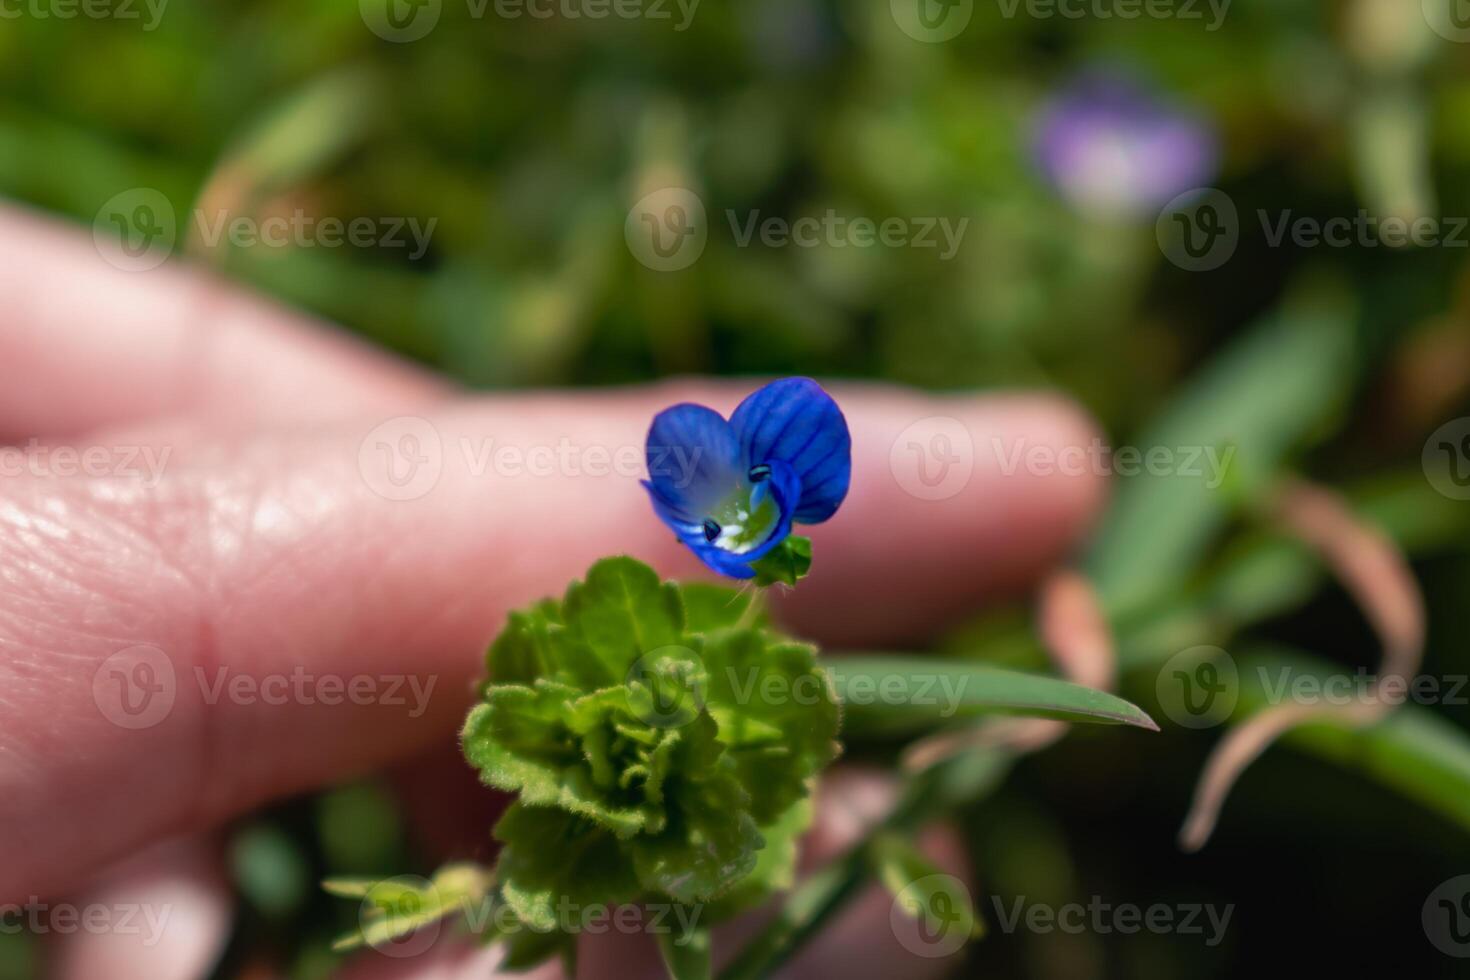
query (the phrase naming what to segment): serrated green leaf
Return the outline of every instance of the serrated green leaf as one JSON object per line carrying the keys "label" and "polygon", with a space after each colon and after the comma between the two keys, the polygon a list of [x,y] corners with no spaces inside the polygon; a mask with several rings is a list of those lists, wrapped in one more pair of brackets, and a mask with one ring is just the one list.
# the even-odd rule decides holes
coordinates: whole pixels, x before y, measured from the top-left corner
{"label": "serrated green leaf", "polygon": [[678,588],[670,583],[663,583],[649,567],[628,557],[601,560],[590,569],[584,582],[574,583],[568,590],[563,608],[567,627],[574,639],[592,653],[603,674],[596,688],[623,683],[630,669],[644,655],[664,648],[682,645],[684,614]]}
{"label": "serrated green leaf", "polygon": [[769,824],[808,792],[807,781],[836,757],[839,709],[828,673],[817,664],[814,648],[801,644],[775,641],[767,634],[752,630],[720,630],[706,636],[700,650],[709,677],[708,700],[710,711],[719,724],[721,740],[729,747],[741,782],[752,794],[751,813],[758,824]]}
{"label": "serrated green leaf", "polygon": [[529,609],[510,613],[505,627],[492,644],[488,654],[487,662],[491,683],[532,685],[537,679],[555,679],[574,665],[564,649],[566,643],[559,601],[546,598]]}
{"label": "serrated green leaf", "polygon": [[716,725],[708,715],[704,715],[681,730],[671,768],[679,777],[669,779],[667,787],[671,817],[663,833],[638,835],[629,842],[635,870],[644,888],[668,894],[682,903],[701,903],[719,897],[754,868],[761,837],[748,811],[750,798],[736,776],[735,769],[718,740]]}
{"label": "serrated green leaf", "polygon": [[1022,673],[954,661],[901,656],[866,656],[832,659],[828,664],[843,708],[845,730],[852,732],[896,734],[928,730],[964,717],[992,713],[1054,718],[1067,721],[1128,725],[1158,731],[1157,725],[1139,707],[1110,694],[1045,676]]}
{"label": "serrated green leaf", "polygon": [[533,807],[518,801],[507,810],[495,827],[495,836],[505,843],[495,870],[503,898],[522,922],[540,932],[567,927],[568,923],[560,921],[562,910],[573,906],[616,905],[630,901],[637,896],[638,883],[614,836],[605,829],[557,808]]}
{"label": "serrated green leaf", "polygon": [[794,586],[809,573],[812,563],[812,544],[808,538],[790,535],[764,557],[751,565],[755,572],[755,585],[762,587],[778,584]]}
{"label": "serrated green leaf", "polygon": [[790,890],[795,883],[799,841],[811,826],[814,810],[811,799],[807,797],[797,802],[774,822],[758,828],[765,845],[757,852],[757,859],[753,870],[738,882],[732,890],[710,905],[705,919],[711,923],[723,921],[766,900],[771,894]]}
{"label": "serrated green leaf", "polygon": [[[575,690],[542,681],[534,688],[498,685],[487,694],[487,702],[473,708],[462,734],[463,751],[468,761],[480,772],[483,783],[498,789],[519,793],[521,801],[534,807],[561,807],[625,836],[644,828],[650,815],[644,807],[617,805],[610,796],[618,774],[598,772],[578,739],[574,724],[589,729],[585,699],[573,699]],[[614,706],[626,705],[626,693],[617,687],[606,695]]]}

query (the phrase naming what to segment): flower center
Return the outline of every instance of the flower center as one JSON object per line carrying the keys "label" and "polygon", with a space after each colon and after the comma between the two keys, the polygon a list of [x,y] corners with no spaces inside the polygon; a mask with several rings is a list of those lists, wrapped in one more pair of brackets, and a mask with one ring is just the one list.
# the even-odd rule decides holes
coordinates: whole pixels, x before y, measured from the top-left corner
{"label": "flower center", "polygon": [[[742,487],[714,509],[702,524],[706,540],[725,551],[741,554],[751,551],[767,540],[780,522],[780,508],[772,493],[763,491],[758,487],[754,488]],[[760,466],[752,469],[750,475],[752,482],[758,485],[769,476],[770,467]],[[758,477],[756,470],[765,470]]]}

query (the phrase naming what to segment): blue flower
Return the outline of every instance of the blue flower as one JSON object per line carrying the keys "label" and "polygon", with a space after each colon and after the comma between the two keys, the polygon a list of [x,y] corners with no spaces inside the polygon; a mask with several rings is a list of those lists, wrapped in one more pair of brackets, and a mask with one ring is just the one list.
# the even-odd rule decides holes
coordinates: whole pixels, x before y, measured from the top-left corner
{"label": "blue flower", "polygon": [[1180,194],[1207,184],[1219,167],[1218,136],[1212,124],[1191,112],[1172,106],[1160,95],[1127,76],[1103,71],[1086,73],[1052,100],[1038,121],[1035,150],[1040,167],[1065,198],[1084,210],[1115,216],[1151,215]]}
{"label": "blue flower", "polygon": [[851,441],[846,421],[836,403],[814,380],[791,377],[771,383],[745,398],[728,421],[708,407],[685,403],[664,410],[653,421],[645,446],[650,479],[644,482],[658,516],[712,569],[737,579],[754,577],[753,564],[789,537],[793,523],[814,524],[828,520],[844,500],[850,483]]}

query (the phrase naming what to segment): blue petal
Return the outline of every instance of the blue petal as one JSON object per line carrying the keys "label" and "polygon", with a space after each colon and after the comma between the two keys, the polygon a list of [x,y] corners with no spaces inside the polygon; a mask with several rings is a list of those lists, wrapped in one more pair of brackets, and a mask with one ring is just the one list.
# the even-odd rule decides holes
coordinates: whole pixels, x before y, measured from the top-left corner
{"label": "blue petal", "polygon": [[685,403],[671,407],[655,417],[649,431],[646,444],[646,460],[650,476],[647,486],[661,517],[672,525],[671,516],[682,523],[699,523],[709,508],[726,497],[742,478],[745,469],[741,464],[739,444],[729,422],[708,407]]}
{"label": "blue petal", "polygon": [[747,467],[780,460],[790,465],[803,490],[793,516],[799,523],[814,524],[827,520],[835,513],[848,492],[851,472],[851,440],[846,420],[833,399],[816,382],[806,378],[793,378],[776,381],[751,394],[734,412],[729,424],[739,438],[741,451]]}

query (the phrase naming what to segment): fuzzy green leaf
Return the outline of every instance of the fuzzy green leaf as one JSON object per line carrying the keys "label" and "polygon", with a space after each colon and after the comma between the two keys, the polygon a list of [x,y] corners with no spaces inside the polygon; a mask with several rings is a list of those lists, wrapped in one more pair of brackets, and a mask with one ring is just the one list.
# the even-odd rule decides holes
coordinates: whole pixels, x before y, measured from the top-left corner
{"label": "fuzzy green leaf", "polygon": [[736,776],[735,768],[717,739],[717,727],[707,714],[681,730],[671,765],[677,776],[668,780],[669,822],[661,834],[636,836],[631,845],[634,867],[643,886],[687,903],[705,902],[720,896],[753,869],[762,838],[748,812],[750,797]]}
{"label": "fuzzy green leaf", "polygon": [[677,586],[662,582],[650,568],[628,557],[601,560],[590,569],[585,581],[575,583],[568,589],[563,608],[568,630],[577,641],[593,654],[603,676],[597,687],[622,683],[631,667],[644,655],[668,647],[681,645],[684,623],[683,607]]}
{"label": "fuzzy green leaf", "polygon": [[801,644],[775,641],[767,634],[749,630],[722,630],[707,635],[701,649],[709,679],[709,710],[720,725],[720,738],[730,749],[742,784],[752,793],[752,815],[759,825],[770,823],[806,794],[808,780],[836,757],[839,709],[828,673],[816,663],[815,648]]}
{"label": "fuzzy green leaf", "polygon": [[613,835],[601,827],[557,808],[532,807],[518,801],[507,810],[495,827],[495,836],[505,843],[496,870],[503,897],[519,919],[535,931],[567,929],[565,910],[573,906],[614,905],[631,901],[638,894],[638,883]]}

